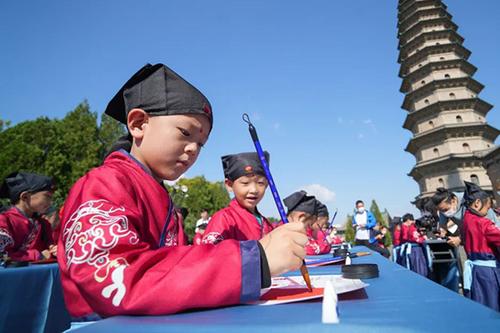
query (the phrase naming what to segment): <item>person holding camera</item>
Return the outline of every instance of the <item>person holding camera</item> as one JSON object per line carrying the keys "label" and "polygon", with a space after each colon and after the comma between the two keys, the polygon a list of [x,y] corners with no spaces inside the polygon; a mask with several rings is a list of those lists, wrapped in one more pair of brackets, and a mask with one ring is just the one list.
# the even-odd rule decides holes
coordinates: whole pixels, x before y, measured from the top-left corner
{"label": "person holding camera", "polygon": [[[466,208],[456,194],[444,188],[438,188],[432,198],[432,202],[438,211],[439,217],[439,226],[440,236],[448,241],[446,242],[454,248],[458,263],[451,263],[448,265],[441,265],[434,271],[435,281],[452,290],[458,291],[459,276],[463,274],[463,270],[466,257],[465,251],[462,243],[463,221]],[[488,209],[486,217],[498,225],[494,210]]]}

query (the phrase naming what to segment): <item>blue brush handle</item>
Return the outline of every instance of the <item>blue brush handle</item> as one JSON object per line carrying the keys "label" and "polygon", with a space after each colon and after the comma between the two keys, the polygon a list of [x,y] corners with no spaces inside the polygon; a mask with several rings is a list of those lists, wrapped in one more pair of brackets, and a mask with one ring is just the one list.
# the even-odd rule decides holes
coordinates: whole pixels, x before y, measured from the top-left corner
{"label": "blue brush handle", "polygon": [[332,227],[338,212],[338,210],[336,210],[334,215],[331,221],[329,226],[330,228]]}
{"label": "blue brush handle", "polygon": [[272,176],[268,165],[262,148],[260,144],[256,130],[252,123],[251,123],[247,114],[243,114],[243,120],[248,123],[249,127],[249,131],[255,146],[258,155],[267,178],[269,185],[271,191],[276,205],[283,223],[289,223],[282,203],[278,192]]}

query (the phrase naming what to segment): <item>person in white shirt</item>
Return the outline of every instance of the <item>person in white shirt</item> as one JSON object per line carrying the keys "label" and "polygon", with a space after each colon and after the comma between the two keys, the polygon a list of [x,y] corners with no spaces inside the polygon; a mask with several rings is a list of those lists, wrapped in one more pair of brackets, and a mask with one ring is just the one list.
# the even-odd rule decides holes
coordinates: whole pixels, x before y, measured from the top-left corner
{"label": "person in white shirt", "polygon": [[200,230],[199,229],[200,225],[204,224],[208,224],[209,220],[210,222],[210,217],[207,209],[203,209],[200,214],[200,218],[196,223],[195,227],[195,231],[197,234]]}
{"label": "person in white shirt", "polygon": [[355,236],[355,245],[361,245],[369,247],[370,245],[370,235],[371,229],[375,226],[377,222],[372,213],[365,209],[364,203],[361,199],[356,202],[356,211],[352,219],[352,224],[356,231]]}

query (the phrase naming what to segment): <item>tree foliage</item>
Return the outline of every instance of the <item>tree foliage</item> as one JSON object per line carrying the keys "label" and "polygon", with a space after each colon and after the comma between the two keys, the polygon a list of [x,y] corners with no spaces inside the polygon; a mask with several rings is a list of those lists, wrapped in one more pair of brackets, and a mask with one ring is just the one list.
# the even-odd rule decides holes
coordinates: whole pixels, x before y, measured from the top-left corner
{"label": "tree foliage", "polygon": [[345,241],[348,242],[353,242],[355,238],[355,231],[352,225],[352,215],[347,215],[345,225]]}
{"label": "tree foliage", "polygon": [[209,182],[202,176],[198,176],[193,178],[181,178],[174,186],[166,186],[174,202],[177,207],[183,207],[187,208],[189,213],[187,217],[184,221],[184,229],[190,238],[194,237],[195,223],[199,218],[202,210],[207,209],[210,215],[228,205],[230,200],[229,196],[222,181],[214,182]]}
{"label": "tree foliage", "polygon": [[[384,217],[380,210],[378,205],[375,200],[372,200],[371,207],[370,205],[370,210],[374,216],[377,222],[378,223],[389,228],[388,222]],[[389,232],[385,235],[385,239],[384,244],[387,247],[391,245],[392,245],[392,240],[391,233]]]}
{"label": "tree foliage", "polygon": [[102,160],[102,151],[108,147],[110,141],[114,140],[125,132],[116,121],[116,125],[108,124],[108,119],[99,127],[97,123],[97,113],[91,112],[88,103],[84,101],[62,119],[50,119],[46,117],[41,117],[35,120],[21,122],[0,132],[0,145],[2,153],[0,155],[0,177],[2,181],[10,172],[18,171],[35,172],[53,177],[56,183],[57,189],[54,196],[54,201],[57,206],[61,205],[74,182],[92,168],[100,164]]}

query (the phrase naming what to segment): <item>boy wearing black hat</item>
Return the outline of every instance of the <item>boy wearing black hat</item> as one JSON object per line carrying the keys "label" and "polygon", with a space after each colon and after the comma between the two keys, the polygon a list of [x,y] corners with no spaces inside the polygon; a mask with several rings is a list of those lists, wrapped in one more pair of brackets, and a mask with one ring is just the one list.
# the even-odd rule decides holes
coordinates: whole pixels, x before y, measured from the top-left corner
{"label": "boy wearing black hat", "polygon": [[317,201],[314,196],[309,196],[306,191],[301,190],[293,193],[287,197],[283,200],[284,204],[287,208],[287,217],[291,223],[300,222],[305,225],[311,225],[316,222],[317,218]]}
{"label": "boy wearing black hat", "polygon": [[7,176],[0,190],[0,197],[10,199],[13,206],[9,209],[0,215],[0,253],[5,253],[14,260],[21,261],[31,261],[50,258],[52,255],[56,255],[57,249],[52,238],[51,232],[51,227],[48,221],[42,218],[41,215],[47,212],[52,204],[53,184],[51,178],[41,175],[30,173],[20,172],[16,172]]}
{"label": "boy wearing black hat", "polygon": [[322,203],[318,200],[315,201],[317,206],[316,211],[317,218],[315,222],[310,225],[306,226],[306,234],[308,237],[308,242],[306,245],[306,253],[309,255],[316,255],[329,253],[331,249],[331,243],[327,234],[323,231],[323,227],[325,227],[328,223],[329,215],[327,207]]}
{"label": "boy wearing black hat", "polygon": [[327,240],[325,235],[317,223],[319,212],[324,215],[324,210],[326,207],[313,196],[309,196],[306,192],[301,190],[293,193],[284,199],[284,203],[287,208],[287,217],[290,223],[295,223],[302,222],[306,227],[306,235],[309,237],[305,247],[307,255],[315,255],[329,253],[331,249],[331,246]]}
{"label": "boy wearing black hat", "polygon": [[500,230],[487,216],[488,211],[491,207],[491,196],[477,185],[469,182],[465,182],[464,204],[466,208],[463,220],[463,229],[464,233],[465,249],[468,259],[465,263],[464,274],[464,288],[466,296],[495,310],[500,312]]}
{"label": "boy wearing black hat", "polygon": [[[230,202],[229,206],[220,210],[213,215],[204,234],[202,244],[216,244],[224,239],[249,240],[258,240],[273,230],[272,224],[258,211],[257,206],[264,196],[268,183],[266,176],[258,155],[254,152],[249,152],[223,156],[221,159],[225,178],[225,184],[228,191],[234,193],[234,199]],[[269,164],[269,154],[265,151],[265,157]]]}
{"label": "boy wearing black hat", "polygon": [[[170,195],[162,184],[163,180],[175,180],[189,169],[196,160],[211,131],[213,119],[210,104],[202,93],[165,65],[145,65],[122,87],[109,104],[105,112],[127,126],[129,135],[115,147],[120,149],[109,154],[101,166],[90,171],[73,185],[65,202],[61,222],[58,256],[66,305],[71,315],[81,321],[115,315],[164,315],[189,309],[222,306],[259,299],[260,289],[270,285],[270,277],[301,266],[304,252],[300,244],[305,244],[307,238],[298,227],[284,227],[274,230],[271,237],[265,237],[259,241],[225,241],[216,246],[184,246],[181,214],[176,213]],[[210,288],[206,287],[206,277],[210,276]]]}

